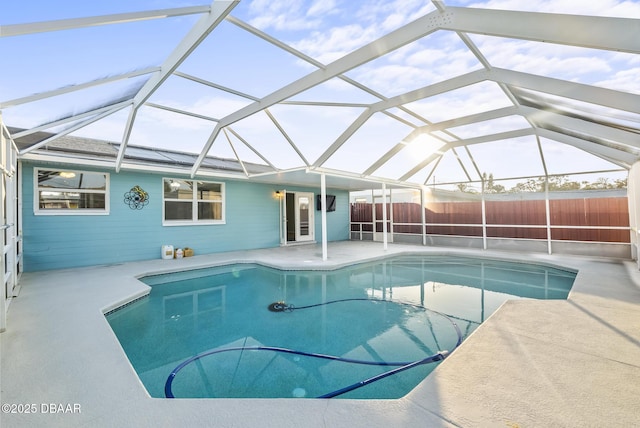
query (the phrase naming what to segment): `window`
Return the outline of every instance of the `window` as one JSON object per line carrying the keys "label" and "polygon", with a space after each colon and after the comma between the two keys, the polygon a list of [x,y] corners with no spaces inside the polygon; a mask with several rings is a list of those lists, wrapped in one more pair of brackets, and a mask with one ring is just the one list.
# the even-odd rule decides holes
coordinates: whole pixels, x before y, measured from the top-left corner
{"label": "window", "polygon": [[224,215],[224,184],[221,183],[164,178],[163,183],[164,225],[207,224],[221,224],[225,222]]}
{"label": "window", "polygon": [[109,214],[109,174],[105,173],[81,171],[42,169],[34,169],[36,190],[34,194],[34,214],[86,215],[91,214]]}

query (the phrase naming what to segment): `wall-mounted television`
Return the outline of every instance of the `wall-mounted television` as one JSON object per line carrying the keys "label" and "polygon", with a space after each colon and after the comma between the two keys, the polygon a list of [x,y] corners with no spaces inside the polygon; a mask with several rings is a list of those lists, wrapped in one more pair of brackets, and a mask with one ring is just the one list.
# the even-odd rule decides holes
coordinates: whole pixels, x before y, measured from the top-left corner
{"label": "wall-mounted television", "polygon": [[[331,212],[336,210],[336,196],[334,195],[326,195],[326,210],[327,212]],[[316,206],[318,211],[322,210],[322,199],[320,194],[319,194],[317,195],[316,196]]]}

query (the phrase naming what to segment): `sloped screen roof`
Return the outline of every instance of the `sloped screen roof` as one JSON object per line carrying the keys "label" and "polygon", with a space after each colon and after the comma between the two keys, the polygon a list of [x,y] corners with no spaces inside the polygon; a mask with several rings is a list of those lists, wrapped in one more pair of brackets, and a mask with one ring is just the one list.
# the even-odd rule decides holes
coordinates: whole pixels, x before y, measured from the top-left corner
{"label": "sloped screen roof", "polygon": [[[408,186],[439,182],[478,182],[487,172],[498,178],[628,169],[640,155],[640,2],[636,1],[399,1],[215,1],[209,5],[177,0],[173,9],[155,10],[156,1],[104,2],[43,2],[26,0],[5,5],[0,20],[0,50],[5,64],[0,69],[0,104],[3,119],[25,159],[66,136],[114,141],[116,153],[108,160],[117,171],[139,152],[168,159],[194,176],[217,164],[212,157],[234,160],[236,173],[246,176],[302,170]],[[73,140],[72,148],[82,153],[81,141]]]}

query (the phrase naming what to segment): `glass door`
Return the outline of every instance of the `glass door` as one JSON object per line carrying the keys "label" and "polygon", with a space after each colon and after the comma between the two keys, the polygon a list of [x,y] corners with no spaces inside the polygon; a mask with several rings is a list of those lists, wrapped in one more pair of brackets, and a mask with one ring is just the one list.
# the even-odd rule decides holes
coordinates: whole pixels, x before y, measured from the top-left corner
{"label": "glass door", "polygon": [[296,241],[310,241],[314,240],[314,215],[313,208],[314,210],[313,193],[295,193],[295,233]]}

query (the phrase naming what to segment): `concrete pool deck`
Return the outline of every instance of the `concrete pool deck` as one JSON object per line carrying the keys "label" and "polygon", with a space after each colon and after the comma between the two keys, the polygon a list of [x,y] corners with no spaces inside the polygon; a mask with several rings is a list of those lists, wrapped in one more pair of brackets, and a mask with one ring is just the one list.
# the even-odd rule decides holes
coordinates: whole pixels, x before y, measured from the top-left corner
{"label": "concrete pool deck", "polygon": [[[330,242],[327,261],[321,261],[321,247],[313,245],[206,255],[179,260],[155,260],[114,265],[23,274],[19,296],[9,306],[7,330],[0,335],[0,400],[3,405],[0,421],[1,427],[159,427],[163,426],[262,427],[575,427],[636,426],[640,418],[640,274],[634,261],[558,255],[512,253],[390,244],[385,252],[381,243],[361,242]],[[146,292],[146,286],[135,278],[147,274],[223,264],[237,261],[256,262],[287,269],[326,269],[402,252],[486,257],[544,263],[577,270],[578,276],[567,301],[542,301],[520,300],[507,302],[483,324],[458,349],[408,395],[399,400],[300,399],[151,399],[136,375],[102,313]]]}

